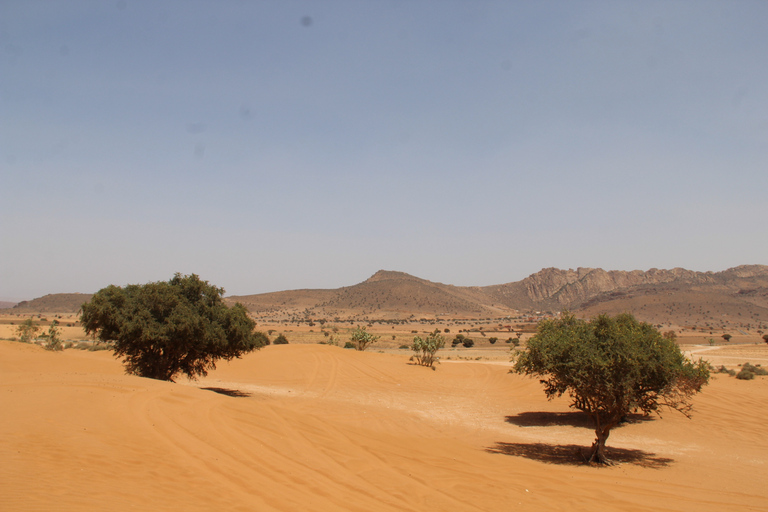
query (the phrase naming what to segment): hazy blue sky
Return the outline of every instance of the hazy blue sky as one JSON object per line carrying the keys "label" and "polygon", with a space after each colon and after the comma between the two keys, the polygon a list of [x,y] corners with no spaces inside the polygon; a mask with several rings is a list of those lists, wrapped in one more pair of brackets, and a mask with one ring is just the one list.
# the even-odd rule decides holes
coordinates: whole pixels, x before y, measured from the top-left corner
{"label": "hazy blue sky", "polygon": [[360,283],[379,269],[398,270],[452,285],[485,285],[516,281],[544,267],[599,267],[623,270],[678,267],[718,271],[740,264],[768,262],[768,2],[764,1],[366,1],[0,1],[0,299],[26,299],[57,292],[93,292],[107,285],[167,280],[176,272],[196,273],[234,295],[300,288],[332,288]]}

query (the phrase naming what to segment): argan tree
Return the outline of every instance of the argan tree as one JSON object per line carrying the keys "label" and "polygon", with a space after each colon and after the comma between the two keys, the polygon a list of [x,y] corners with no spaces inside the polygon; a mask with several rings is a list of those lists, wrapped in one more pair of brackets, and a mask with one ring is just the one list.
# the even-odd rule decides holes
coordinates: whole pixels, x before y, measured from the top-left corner
{"label": "argan tree", "polygon": [[429,367],[434,367],[435,356],[438,350],[444,347],[445,342],[443,337],[440,333],[439,329],[436,329],[424,339],[419,336],[414,337],[413,343],[411,349],[415,352],[414,356],[418,364]]}
{"label": "argan tree", "polygon": [[82,306],[80,319],[86,332],[94,335],[101,341],[112,342],[115,356],[122,357],[127,373],[156,379],[172,381],[180,373],[192,378],[207,375],[208,370],[215,369],[218,359],[230,360],[262,346],[266,336],[254,332],[255,322],[249,318],[241,303],[229,308],[223,301],[224,290],[201,280],[197,275],[182,275],[177,273],[170,281],[120,287],[111,285],[98,291],[91,300]]}
{"label": "argan tree", "polygon": [[367,332],[366,327],[362,326],[358,326],[353,332],[351,337],[351,341],[357,351],[364,351],[367,347],[369,345],[377,341],[380,337]]}
{"label": "argan tree", "polygon": [[639,322],[631,314],[621,314],[615,317],[601,315],[589,321],[578,319],[566,312],[559,319],[543,320],[538,324],[537,333],[528,342],[527,349],[518,353],[512,372],[541,377],[545,393],[549,399],[568,393],[571,399],[571,407],[584,411],[594,423],[596,435],[589,461],[597,463],[609,463],[605,447],[610,431],[630,413],[639,411],[646,415],[658,411],[663,406],[679,411],[690,418],[691,407],[690,399],[709,381],[709,365],[700,359],[697,363],[687,360],[674,342],[664,337],[650,324]]}

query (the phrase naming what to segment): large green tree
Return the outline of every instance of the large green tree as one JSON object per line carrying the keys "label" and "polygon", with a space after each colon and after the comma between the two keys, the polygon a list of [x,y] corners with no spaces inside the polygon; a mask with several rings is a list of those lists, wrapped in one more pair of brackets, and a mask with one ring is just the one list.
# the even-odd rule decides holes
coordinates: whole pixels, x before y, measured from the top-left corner
{"label": "large green tree", "polygon": [[102,341],[113,343],[115,356],[122,357],[127,373],[158,379],[172,381],[179,373],[194,378],[207,375],[208,369],[214,369],[218,359],[230,360],[262,346],[266,337],[254,331],[255,322],[249,318],[244,307],[239,303],[230,308],[223,301],[223,289],[214,286],[194,275],[177,274],[170,281],[120,287],[111,285],[98,291],[81,309],[81,321],[88,334],[93,334]]}
{"label": "large green tree", "polygon": [[568,393],[571,399],[571,406],[587,413],[594,423],[596,436],[589,462],[609,463],[604,447],[609,434],[629,413],[639,411],[645,414],[658,411],[663,406],[679,411],[690,418],[691,404],[690,400],[709,380],[709,365],[701,360],[695,363],[685,358],[677,345],[649,324],[637,321],[631,314],[621,314],[615,317],[601,315],[589,321],[581,320],[567,313],[557,319],[540,321],[537,332],[528,342],[526,350],[519,353],[512,371],[523,374],[542,377],[541,382],[549,399]]}

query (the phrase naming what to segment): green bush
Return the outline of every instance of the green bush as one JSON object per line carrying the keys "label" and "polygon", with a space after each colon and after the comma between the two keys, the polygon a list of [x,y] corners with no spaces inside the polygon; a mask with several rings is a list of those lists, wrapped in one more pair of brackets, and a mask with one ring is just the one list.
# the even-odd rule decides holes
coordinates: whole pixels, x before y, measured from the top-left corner
{"label": "green bush", "polygon": [[414,357],[415,357],[418,364],[429,367],[432,367],[435,360],[435,355],[438,350],[444,347],[445,342],[443,337],[440,333],[439,329],[435,329],[435,331],[425,338],[418,336],[415,337],[411,348],[415,353]]}
{"label": "green bush", "polygon": [[278,345],[289,344],[288,340],[287,339],[284,334],[281,333],[272,343],[274,345]]}
{"label": "green bush", "polygon": [[346,349],[356,349],[356,345],[349,341],[347,341],[344,346],[343,348]]}
{"label": "green bush", "polygon": [[736,376],[737,379],[744,380],[751,380],[755,378],[755,374],[747,369],[742,369]]}
{"label": "green bush", "polygon": [[362,326],[358,326],[353,332],[350,340],[354,348],[359,351],[363,351],[371,344],[376,342],[381,336],[374,335],[366,331],[366,327]]}

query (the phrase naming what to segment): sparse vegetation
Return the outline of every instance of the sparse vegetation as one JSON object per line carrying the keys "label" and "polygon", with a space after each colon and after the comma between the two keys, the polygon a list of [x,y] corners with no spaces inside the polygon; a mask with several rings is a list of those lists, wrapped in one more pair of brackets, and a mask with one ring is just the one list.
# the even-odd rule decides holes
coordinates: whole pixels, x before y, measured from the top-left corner
{"label": "sparse vegetation", "polygon": [[414,356],[418,364],[432,368],[435,361],[435,355],[437,351],[444,347],[445,342],[443,337],[440,333],[439,329],[436,330],[423,339],[419,336],[414,337],[413,344],[411,348],[415,352]]}
{"label": "sparse vegetation", "polygon": [[285,335],[281,333],[275,339],[272,343],[274,345],[282,345],[289,344],[289,342]]}
{"label": "sparse vegetation", "polygon": [[62,351],[64,348],[60,335],[60,329],[56,326],[58,326],[58,320],[53,320],[46,335],[47,341],[44,347],[45,349],[53,351]]}
{"label": "sparse vegetation", "polygon": [[645,414],[657,412],[661,405],[677,410],[690,417],[691,406],[690,400],[709,380],[709,365],[701,360],[696,363],[686,360],[677,345],[664,337],[650,324],[639,322],[631,314],[621,314],[615,317],[602,315],[588,321],[575,318],[572,314],[564,313],[559,319],[543,320],[538,324],[537,333],[528,342],[527,350],[519,353],[512,371],[527,375],[542,377],[546,395],[549,399],[568,393],[571,398],[571,406],[587,413],[594,423],[596,435],[589,461],[596,463],[610,463],[605,451],[605,445],[611,430],[615,427],[631,412],[640,411]]}
{"label": "sparse vegetation", "polygon": [[380,337],[380,336],[373,335],[367,331],[365,326],[358,326],[353,332],[351,337],[351,341],[355,349],[359,351],[363,351],[371,344],[376,342]]}
{"label": "sparse vegetation", "polygon": [[34,321],[32,318],[28,318],[18,326],[16,328],[16,332],[20,341],[24,343],[29,343],[34,340],[40,328]]}

